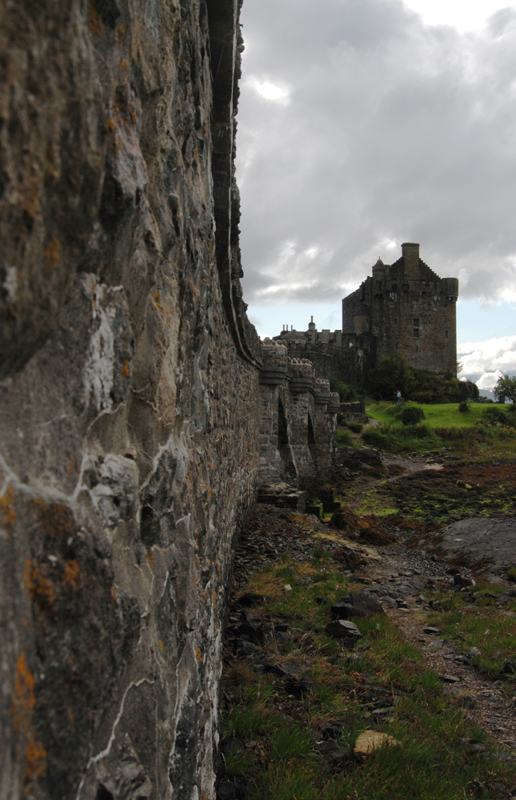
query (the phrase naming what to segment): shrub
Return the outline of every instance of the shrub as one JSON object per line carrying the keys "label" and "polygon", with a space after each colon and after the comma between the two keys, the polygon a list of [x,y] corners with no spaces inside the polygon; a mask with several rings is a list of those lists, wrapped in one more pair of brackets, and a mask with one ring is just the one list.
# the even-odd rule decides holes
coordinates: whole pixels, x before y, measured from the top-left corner
{"label": "shrub", "polygon": [[469,403],[466,401],[461,401],[458,407],[458,411],[462,413],[470,411],[469,410]]}
{"label": "shrub", "polygon": [[363,424],[358,422],[347,422],[346,424],[348,429],[355,433],[362,433],[363,429]]}
{"label": "shrub", "polygon": [[414,405],[407,405],[402,411],[400,417],[403,425],[416,425],[422,421],[425,417],[424,411],[420,406]]}
{"label": "shrub", "polygon": [[353,402],[356,398],[356,393],[353,387],[346,384],[342,381],[335,378],[330,378],[330,392],[338,392],[341,403]]}
{"label": "shrub", "polygon": [[337,428],[337,444],[340,446],[354,446],[354,441],[351,433],[349,430],[342,428]]}
{"label": "shrub", "polygon": [[362,441],[367,444],[376,447],[386,449],[388,442],[388,437],[382,431],[377,428],[370,428],[365,430],[362,436]]}
{"label": "shrub", "polygon": [[516,403],[513,403],[507,406],[507,413],[511,415],[512,416],[516,416]]}
{"label": "shrub", "polygon": [[432,430],[427,425],[417,424],[410,424],[405,426],[400,433],[403,438],[410,438],[421,439],[430,438],[434,435]]}
{"label": "shrub", "polygon": [[506,424],[507,420],[506,413],[495,405],[487,408],[482,412],[481,420],[484,424],[489,425],[493,425]]}

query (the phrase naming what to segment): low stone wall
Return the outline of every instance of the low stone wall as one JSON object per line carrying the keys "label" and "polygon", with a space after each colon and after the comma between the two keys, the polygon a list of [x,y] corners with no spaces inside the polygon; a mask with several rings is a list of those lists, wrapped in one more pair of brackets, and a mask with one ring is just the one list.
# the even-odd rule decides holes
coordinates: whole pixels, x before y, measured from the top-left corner
{"label": "low stone wall", "polygon": [[338,394],[330,392],[329,381],[316,378],[312,363],[305,359],[289,359],[286,346],[267,339],[262,348],[262,369],[260,375],[261,416],[260,439],[260,482],[265,485],[286,480],[302,481],[331,471],[333,450],[335,443],[336,423],[338,407]]}

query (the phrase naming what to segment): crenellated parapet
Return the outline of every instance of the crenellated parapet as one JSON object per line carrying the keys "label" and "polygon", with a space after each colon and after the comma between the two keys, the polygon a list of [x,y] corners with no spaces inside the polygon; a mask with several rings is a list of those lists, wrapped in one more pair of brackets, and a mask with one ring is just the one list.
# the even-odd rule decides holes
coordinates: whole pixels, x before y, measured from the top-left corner
{"label": "crenellated parapet", "polygon": [[306,359],[295,359],[289,359],[290,365],[290,373],[291,377],[290,388],[291,392],[296,393],[301,393],[311,391],[314,387],[314,377],[315,371],[312,362]]}
{"label": "crenellated parapet", "polygon": [[266,385],[276,385],[288,380],[289,362],[288,351],[286,347],[267,338],[262,344],[262,365],[260,373],[260,383]]}
{"label": "crenellated parapet", "polygon": [[335,442],[336,418],[339,408],[339,395],[331,392],[329,380],[316,377],[313,363],[305,358],[288,358],[287,349],[283,344],[266,339],[262,344],[262,367],[260,375],[260,401],[261,413],[259,434],[260,450],[260,477],[263,483],[269,484],[287,479],[297,482],[306,480],[331,468],[331,459]]}

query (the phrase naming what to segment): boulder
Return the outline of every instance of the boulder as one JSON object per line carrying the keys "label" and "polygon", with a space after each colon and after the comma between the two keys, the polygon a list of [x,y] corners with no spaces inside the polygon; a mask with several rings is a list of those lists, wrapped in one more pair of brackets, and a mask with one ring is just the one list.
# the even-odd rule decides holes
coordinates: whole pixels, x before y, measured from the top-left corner
{"label": "boulder", "polygon": [[331,607],[331,615],[340,620],[348,620],[353,617],[358,617],[365,618],[377,614],[385,614],[384,609],[377,599],[364,592],[355,594],[351,594],[343,598]]}

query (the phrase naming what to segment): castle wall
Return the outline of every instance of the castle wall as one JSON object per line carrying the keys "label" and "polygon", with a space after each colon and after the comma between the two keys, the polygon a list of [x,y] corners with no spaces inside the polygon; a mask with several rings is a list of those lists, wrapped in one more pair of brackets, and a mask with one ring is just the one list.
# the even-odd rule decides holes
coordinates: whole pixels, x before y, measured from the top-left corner
{"label": "castle wall", "polygon": [[234,117],[239,48],[236,0],[135,0],[21,1],[2,7],[0,37],[5,91],[2,95],[0,229],[3,241],[0,308],[0,634],[1,638],[0,747],[0,798],[76,799],[213,798],[213,758],[216,741],[222,627],[235,533],[253,502],[258,481],[259,344],[239,305],[238,198],[233,179]]}
{"label": "castle wall", "polygon": [[313,365],[308,359],[290,359],[287,346],[268,341],[263,346],[263,362],[260,378],[261,414],[260,421],[260,451],[259,472],[261,485],[277,482],[294,482],[302,484],[311,478],[332,471],[332,461],[336,438],[336,422],[339,409],[338,394],[330,394],[329,381],[316,378]]}

